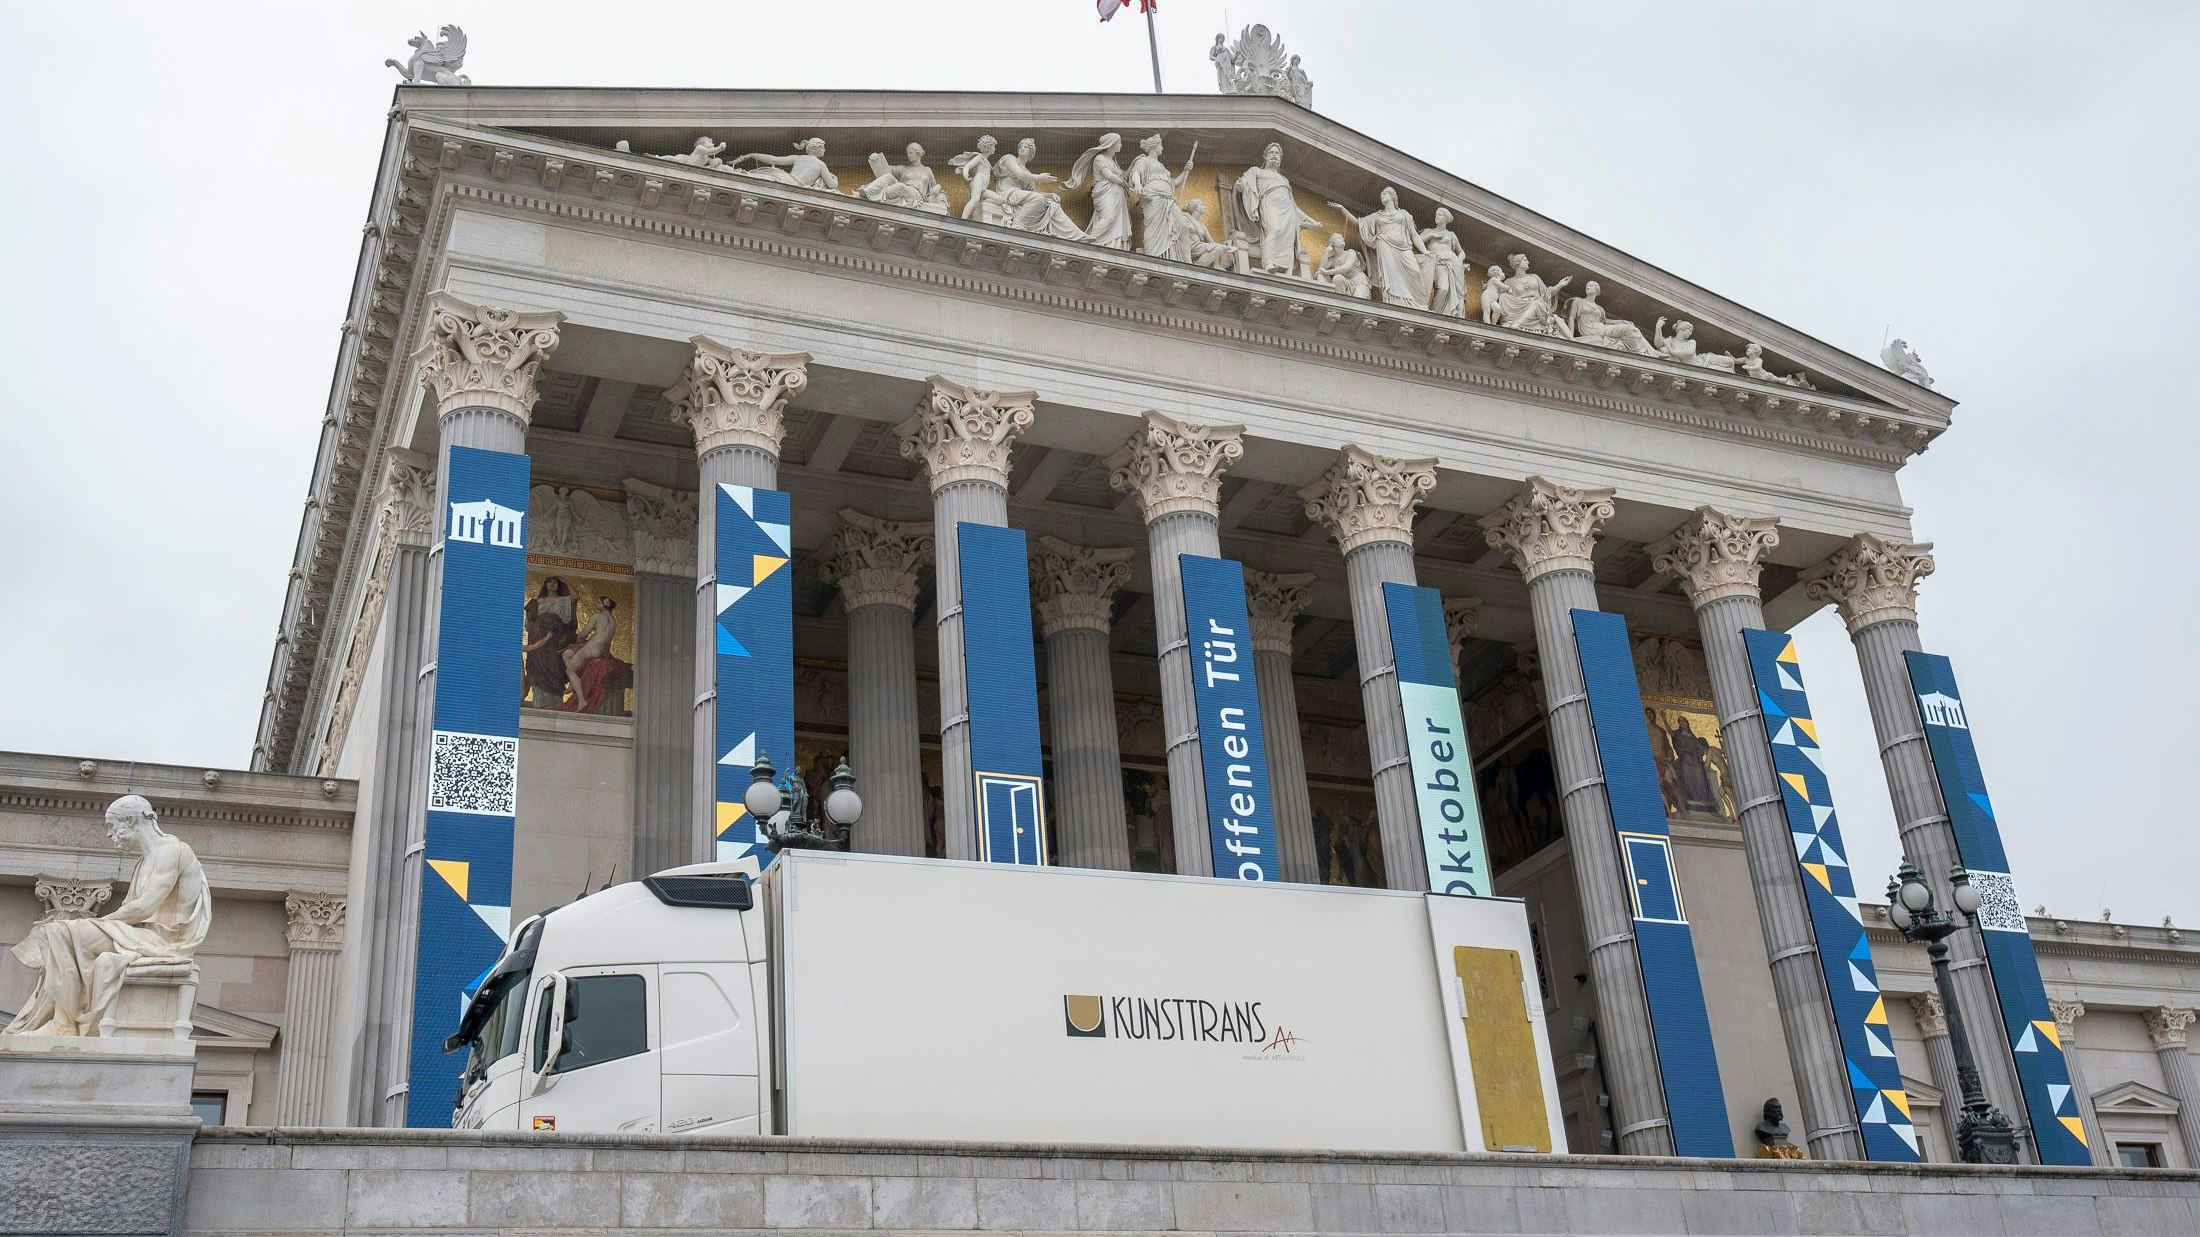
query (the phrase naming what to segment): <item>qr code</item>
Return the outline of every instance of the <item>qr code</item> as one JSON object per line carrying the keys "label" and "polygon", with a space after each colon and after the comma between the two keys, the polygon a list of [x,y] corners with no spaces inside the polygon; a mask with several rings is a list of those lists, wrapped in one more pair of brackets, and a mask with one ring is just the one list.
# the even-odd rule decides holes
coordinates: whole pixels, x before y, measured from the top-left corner
{"label": "qr code", "polygon": [[2001,931],[2027,932],[2026,921],[2014,890],[2012,877],[2005,873],[1972,870],[1969,874],[1970,883],[1980,894],[1981,902],[1977,913],[1981,929]]}
{"label": "qr code", "polygon": [[517,738],[438,731],[433,733],[428,810],[474,814],[511,816],[516,814]]}

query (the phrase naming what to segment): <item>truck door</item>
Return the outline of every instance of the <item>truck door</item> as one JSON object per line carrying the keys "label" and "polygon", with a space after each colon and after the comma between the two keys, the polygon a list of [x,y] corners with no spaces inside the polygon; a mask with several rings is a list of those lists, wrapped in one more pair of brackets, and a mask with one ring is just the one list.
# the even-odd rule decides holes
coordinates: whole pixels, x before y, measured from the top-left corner
{"label": "truck door", "polygon": [[525,1062],[529,1075],[519,1121],[520,1129],[636,1133],[659,1129],[659,1054],[653,1050],[658,1019],[656,966],[626,966],[613,968],[579,968],[548,977],[538,987],[538,1000],[545,1006],[532,1021],[533,1034]]}
{"label": "truck door", "polygon": [[739,963],[664,963],[659,966],[660,987],[663,1132],[676,1133],[709,1129],[716,1133],[761,1134],[758,1076],[759,1053],[747,964]]}

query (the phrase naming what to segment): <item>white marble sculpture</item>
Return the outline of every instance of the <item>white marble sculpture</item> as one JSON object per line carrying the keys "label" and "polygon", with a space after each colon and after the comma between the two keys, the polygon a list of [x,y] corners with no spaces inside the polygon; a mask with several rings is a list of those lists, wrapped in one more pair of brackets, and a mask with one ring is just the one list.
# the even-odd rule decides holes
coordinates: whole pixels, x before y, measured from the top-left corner
{"label": "white marble sculpture", "polygon": [[1259,228],[1256,251],[1258,269],[1264,273],[1292,276],[1301,275],[1304,255],[1300,237],[1301,229],[1324,227],[1299,207],[1290,182],[1281,172],[1283,146],[1272,142],[1264,150],[1262,165],[1243,172],[1235,186],[1245,220]]}
{"label": "white marble sculpture", "polygon": [[1666,317],[1661,316],[1655,321],[1653,334],[1655,345],[1664,356],[1673,361],[1728,373],[1738,372],[1738,360],[1730,354],[1702,352],[1693,336],[1693,324],[1685,320],[1677,321],[1670,335],[1665,330]]}
{"label": "white marble sculpture", "polygon": [[1203,267],[1243,274],[1250,274],[1253,244],[1243,232],[1234,232],[1228,242],[1217,242],[1207,221],[1205,203],[1195,199],[1185,205],[1182,226],[1187,245],[1186,260]]}
{"label": "white marble sculpture", "polygon": [[1315,272],[1316,278],[1330,285],[1338,291],[1358,299],[1371,299],[1371,282],[1360,253],[1348,245],[1342,234],[1331,234]]}
{"label": "white marble sculpture", "polygon": [[[728,147],[726,143],[714,141],[706,135],[698,135],[690,152],[655,156],[660,159],[693,167],[708,169],[721,169],[725,167],[720,157]],[[628,145],[622,141],[619,145],[623,151]]]}
{"label": "white marble sculpture", "polygon": [[1593,279],[1586,282],[1583,295],[1569,300],[1565,322],[1568,332],[1579,341],[1644,356],[1658,356],[1658,352],[1634,322],[1611,317],[1598,300],[1602,286]]}
{"label": "white marble sculpture", "polygon": [[1907,380],[1929,388],[1934,385],[1934,381],[1922,364],[1921,359],[1902,339],[1894,339],[1881,350],[1881,359],[1884,366]]}
{"label": "white marble sculpture", "polygon": [[1037,151],[1035,139],[1020,140],[1015,153],[1001,156],[994,161],[992,177],[1001,218],[987,220],[1025,231],[1068,240],[1087,241],[1092,238],[1065,213],[1058,194],[1040,190],[1040,184],[1058,181],[1053,175],[1034,172],[1031,167]]}
{"label": "white marble sculpture", "polygon": [[1543,335],[1568,337],[1568,330],[1557,309],[1558,294],[1571,282],[1571,277],[1562,278],[1555,284],[1546,284],[1541,277],[1530,271],[1528,257],[1515,253],[1507,258],[1512,271],[1508,276],[1493,266],[1483,290],[1483,320],[1492,324]]}
{"label": "white marble sculpture", "polygon": [[1098,144],[1083,153],[1073,167],[1071,176],[1062,186],[1066,192],[1075,192],[1089,185],[1092,204],[1090,222],[1085,230],[1091,243],[1112,249],[1127,250],[1131,246],[1132,220],[1130,207],[1131,181],[1119,161],[1123,138],[1117,133],[1107,133],[1100,138]]}
{"label": "white marble sculpture", "polygon": [[407,41],[412,51],[404,63],[390,58],[385,65],[398,69],[405,83],[446,86],[470,86],[470,78],[457,71],[462,67],[467,48],[466,35],[457,25],[444,25],[439,30],[439,37],[432,41],[423,31]]}
{"label": "white marble sculpture", "polygon": [[1367,216],[1354,216],[1350,209],[1337,202],[1327,204],[1353,220],[1370,268],[1369,277],[1384,303],[1425,310],[1428,306],[1428,281],[1419,246],[1419,229],[1411,213],[1401,208],[1396,188],[1386,186],[1380,193],[1381,209]]}
{"label": "white marble sculpture", "polygon": [[1157,133],[1141,140],[1139,157],[1131,163],[1128,182],[1141,207],[1141,251],[1149,256],[1174,258],[1191,262],[1194,238],[1179,198],[1195,165],[1197,150],[1196,142],[1182,169],[1172,175],[1163,159],[1163,137]]}
{"label": "white marble sculpture", "polygon": [[997,143],[993,136],[987,135],[978,139],[976,151],[962,153],[949,160],[949,166],[966,181],[969,195],[961,216],[964,220],[1001,223],[999,198],[991,189],[993,166]]}
{"label": "white marble sculpture", "polygon": [[95,1036],[133,966],[190,963],[211,922],[211,898],[204,872],[191,847],[160,829],[153,807],[141,796],[127,794],[113,801],[104,815],[109,838],[115,848],[140,852],[126,899],[112,911],[96,918],[54,918],[35,924],[9,952],[38,974],[37,987],[4,1034]]}
{"label": "white marble sculpture", "polygon": [[1235,43],[1225,47],[1224,36],[1219,33],[1209,55],[1217,68],[1219,90],[1225,94],[1278,96],[1311,109],[1312,85],[1297,56],[1287,54],[1282,40],[1263,24],[1246,26]]}
{"label": "white marble sculpture", "polygon": [[1438,314],[1464,318],[1466,298],[1466,256],[1462,245],[1450,228],[1454,217],[1448,209],[1440,207],[1435,212],[1433,226],[1421,232],[1416,239],[1416,246],[1424,256],[1424,268],[1428,277],[1427,307]]}
{"label": "white marble sculpture", "polygon": [[1763,345],[1754,341],[1746,345],[1744,353],[1738,360],[1739,371],[1746,376],[1762,381],[1787,385],[1803,389],[1815,389],[1803,373],[1784,375],[1774,373],[1765,366],[1763,360]]}
{"label": "white marble sculpture", "polygon": [[813,137],[796,143],[795,154],[785,156],[754,153],[738,156],[726,165],[738,174],[787,185],[837,194],[841,192],[838,180],[825,161],[826,144],[822,138]]}
{"label": "white marble sculpture", "polygon": [[925,151],[920,144],[912,142],[905,149],[905,164],[891,166],[883,154],[874,152],[868,158],[875,179],[855,189],[855,196],[870,201],[913,209],[944,216],[949,213],[949,200],[945,187],[940,184],[932,170],[924,164]]}

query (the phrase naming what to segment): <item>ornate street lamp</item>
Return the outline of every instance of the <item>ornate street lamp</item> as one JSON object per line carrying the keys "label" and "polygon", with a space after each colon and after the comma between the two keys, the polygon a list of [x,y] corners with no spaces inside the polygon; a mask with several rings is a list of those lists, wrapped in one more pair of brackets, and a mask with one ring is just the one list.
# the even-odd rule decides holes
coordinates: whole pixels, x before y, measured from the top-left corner
{"label": "ornate street lamp", "polygon": [[844,757],[827,780],[829,788],[821,808],[813,820],[813,803],[806,784],[792,772],[775,780],[775,771],[767,755],[761,752],[751,769],[752,782],[744,793],[744,806],[759,823],[759,830],[774,851],[789,849],[847,850],[849,829],[859,818],[863,804],[855,788],[855,777]]}
{"label": "ornate street lamp", "polygon": [[[1945,1013],[1964,1106],[1955,1131],[1961,1160],[1968,1163],[2008,1165],[2017,1163],[2016,1135],[2009,1118],[1985,1098],[1950,975],[1946,939],[1962,926],[1954,915],[1934,910],[1932,892],[1915,867],[1906,859],[1888,885],[1888,912],[1891,921],[1907,940],[1925,942]],[[1958,864],[1949,871],[1956,909],[1974,925],[1981,900],[1978,890],[1970,884],[1967,870]]]}

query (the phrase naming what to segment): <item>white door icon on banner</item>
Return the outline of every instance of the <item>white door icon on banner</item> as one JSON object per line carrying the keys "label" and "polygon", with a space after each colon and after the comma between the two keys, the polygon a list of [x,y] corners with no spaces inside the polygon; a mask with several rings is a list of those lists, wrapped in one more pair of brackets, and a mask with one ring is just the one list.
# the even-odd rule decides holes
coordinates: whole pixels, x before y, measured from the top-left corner
{"label": "white door icon on banner", "polygon": [[1044,864],[1043,813],[1039,777],[981,772],[976,775],[980,855],[981,862],[1039,866]]}

